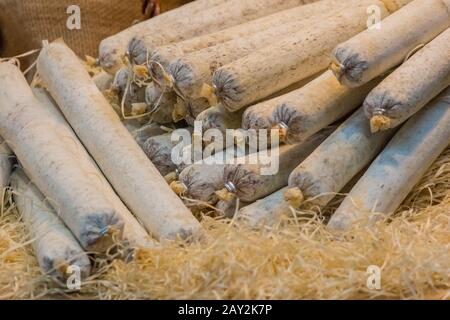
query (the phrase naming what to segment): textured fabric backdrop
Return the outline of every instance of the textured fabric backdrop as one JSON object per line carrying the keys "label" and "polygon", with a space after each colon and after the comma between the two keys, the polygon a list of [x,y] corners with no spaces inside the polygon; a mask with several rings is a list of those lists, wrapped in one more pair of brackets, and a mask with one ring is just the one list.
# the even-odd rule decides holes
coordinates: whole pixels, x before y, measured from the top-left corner
{"label": "textured fabric backdrop", "polygon": [[[13,56],[40,47],[42,39],[53,40],[62,37],[75,52],[81,56],[88,54],[96,57],[99,42],[104,38],[130,26],[134,21],[146,19],[156,12],[155,7],[156,0],[23,0],[0,0],[0,25],[3,41],[3,50],[1,54],[4,57]],[[68,30],[66,23],[70,15],[66,13],[67,7],[73,4],[79,5],[81,14],[81,30]],[[169,10],[190,1],[187,0],[159,0],[157,4],[161,12]]]}

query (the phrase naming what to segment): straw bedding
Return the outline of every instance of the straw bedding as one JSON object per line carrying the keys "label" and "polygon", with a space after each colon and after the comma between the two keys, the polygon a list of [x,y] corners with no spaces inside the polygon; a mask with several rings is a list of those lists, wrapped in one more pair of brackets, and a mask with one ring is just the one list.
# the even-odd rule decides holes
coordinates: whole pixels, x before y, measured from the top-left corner
{"label": "straw bedding", "polygon": [[[203,223],[208,235],[204,241],[192,244],[172,243],[162,248],[139,252],[136,260],[128,264],[117,260],[110,264],[105,261],[97,261],[97,272],[83,284],[80,292],[68,293],[54,285],[50,280],[41,274],[30,245],[30,241],[8,194],[0,218],[0,299],[14,298],[18,299],[63,297],[73,299],[85,298],[106,299],[300,299],[304,298],[321,299],[419,299],[450,299],[450,148],[448,148],[432,167],[410,195],[394,218],[378,224],[375,228],[370,230],[363,227],[364,221],[340,237],[331,235],[324,227],[323,221],[339,201],[334,201],[330,207],[321,212],[313,208],[307,212],[297,212],[291,217],[286,217],[275,227],[262,230],[250,230],[234,221],[203,217]],[[366,268],[371,265],[376,265],[382,268],[382,290],[368,290]]]}

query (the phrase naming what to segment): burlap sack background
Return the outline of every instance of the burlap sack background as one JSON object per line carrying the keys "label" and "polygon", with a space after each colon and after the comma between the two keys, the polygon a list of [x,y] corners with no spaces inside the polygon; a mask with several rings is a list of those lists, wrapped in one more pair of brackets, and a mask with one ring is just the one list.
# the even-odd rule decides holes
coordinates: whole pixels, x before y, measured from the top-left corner
{"label": "burlap sack background", "polygon": [[[9,57],[40,47],[43,39],[53,40],[62,37],[75,52],[81,56],[87,55],[96,56],[99,42],[104,38],[128,27],[137,20],[147,19],[155,11],[150,9],[157,4],[162,12],[179,6],[190,1],[186,0],[81,0],[75,1],[71,0],[0,0],[0,27],[2,35],[2,49],[0,56]],[[67,7],[74,4],[79,5],[81,13],[81,30],[68,30],[66,23],[69,16],[66,12]]]}
{"label": "burlap sack background", "polygon": [[163,12],[171,10],[189,2],[194,0],[159,0],[158,3],[160,10],[160,12]]}

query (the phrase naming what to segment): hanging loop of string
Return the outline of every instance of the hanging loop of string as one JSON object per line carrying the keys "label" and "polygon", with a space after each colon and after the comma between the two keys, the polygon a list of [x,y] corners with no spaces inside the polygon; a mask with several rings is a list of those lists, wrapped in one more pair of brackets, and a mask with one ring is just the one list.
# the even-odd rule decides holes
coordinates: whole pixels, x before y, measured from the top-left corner
{"label": "hanging loop of string", "polygon": [[150,60],[149,62],[148,60],[149,69],[151,69],[153,65],[157,66],[160,70],[162,74],[164,79],[163,83],[157,79],[156,78],[155,76],[151,75],[152,76],[152,80],[161,88],[161,93],[156,103],[150,112],[150,113],[154,113],[155,112],[159,109],[163,96],[170,90],[167,89],[173,89],[177,96],[184,101],[187,101],[179,91],[175,84],[175,82],[173,76],[167,73],[164,68],[159,62],[154,60]]}
{"label": "hanging loop of string", "polygon": [[158,109],[162,100],[164,94],[167,93],[169,88],[171,88],[171,84],[173,83],[173,78],[169,75],[167,73],[162,65],[158,62],[153,60],[149,60],[148,63],[149,69],[151,70],[153,65],[155,65],[159,68],[163,75],[163,76],[166,81],[165,80],[162,84],[153,74],[154,73],[150,73],[151,78],[152,76],[152,81],[158,85],[161,89],[161,93],[155,104],[152,109],[151,112],[152,113],[156,112]]}
{"label": "hanging loop of string", "polygon": [[165,69],[162,65],[162,64],[155,60],[150,60],[149,62],[148,60],[149,68],[150,70],[152,66],[152,65],[156,65],[160,70],[164,80],[165,80],[163,84],[154,76],[152,74],[152,80],[156,83],[162,88],[164,89],[163,92],[165,92],[167,88],[173,89],[173,90],[177,95],[181,99],[184,101],[188,100],[177,86],[175,80],[171,74],[167,73]]}
{"label": "hanging loop of string", "polygon": [[[147,112],[139,115],[131,116],[125,114],[125,102],[130,90],[133,83],[137,84],[140,87],[149,85],[148,79],[142,80],[140,76],[137,75],[132,64],[129,59],[129,53],[127,52],[124,58],[124,63],[126,67],[127,71],[127,80],[124,92],[121,101],[120,105],[121,113],[123,119],[128,120],[138,119],[147,116],[151,114],[151,112]],[[118,72],[117,72],[114,79],[114,85],[117,87]]]}
{"label": "hanging loop of string", "polygon": [[[20,69],[21,65],[19,58],[24,58],[34,54],[40,52],[41,49],[34,49],[27,52],[11,57],[0,58],[0,62],[3,62],[7,61],[12,63],[15,65]],[[36,58],[32,63],[26,70],[21,73],[25,75],[36,66],[37,62]]]}
{"label": "hanging loop of string", "polygon": [[184,102],[188,101],[184,96],[177,86],[175,80],[171,74],[169,74],[161,63],[155,60],[151,59],[148,49],[146,53],[146,57],[147,65],[149,70],[153,70],[153,67],[156,66],[162,74],[163,82],[156,78],[156,72],[149,72],[153,82],[157,84],[161,89],[161,93],[155,104],[150,112],[151,113],[155,113],[159,108],[163,97],[169,90],[167,89],[172,89],[179,98]]}
{"label": "hanging loop of string", "polygon": [[[161,87],[160,83],[159,83],[155,77],[154,76],[152,71],[151,73],[151,67],[153,63],[158,63],[155,61],[151,60],[149,51],[147,48],[146,53],[146,64],[147,68],[149,70],[149,75],[154,83],[156,83]],[[164,94],[166,89],[165,87],[164,87],[160,95],[157,100],[157,101],[152,108],[152,109],[147,113],[152,114],[158,110]],[[163,66],[159,64],[159,66],[164,73],[165,73]]]}
{"label": "hanging loop of string", "polygon": [[[131,86],[134,83],[141,87],[149,85],[151,83],[146,79],[142,80],[136,73],[134,68],[129,59],[129,52],[125,53],[124,62],[128,72],[126,86],[120,103],[121,115],[126,120],[138,119],[143,117],[150,116],[158,110],[161,104],[164,94],[168,92],[170,88],[173,89],[177,95],[184,101],[188,101],[176,86],[173,76],[166,72],[165,68],[157,61],[151,60],[149,52],[147,49],[146,56],[146,65],[148,70],[151,70],[154,65],[161,71],[164,79],[163,84],[154,76],[152,72],[149,72],[149,78],[161,88],[161,92],[152,109],[142,114],[136,115],[134,116],[126,115],[125,110],[125,102],[127,97],[130,92]],[[117,72],[113,82],[117,85]]]}

